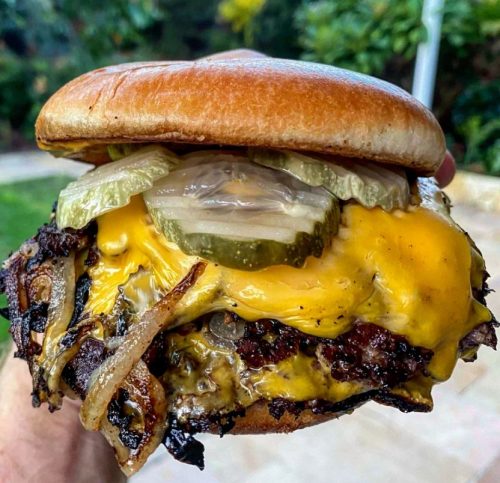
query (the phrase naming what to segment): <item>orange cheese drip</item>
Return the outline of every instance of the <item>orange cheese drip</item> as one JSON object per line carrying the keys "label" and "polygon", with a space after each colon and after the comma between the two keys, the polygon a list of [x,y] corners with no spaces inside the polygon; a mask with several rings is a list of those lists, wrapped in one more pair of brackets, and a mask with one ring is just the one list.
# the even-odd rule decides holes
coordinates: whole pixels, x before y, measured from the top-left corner
{"label": "orange cheese drip", "polygon": [[[344,207],[341,228],[330,249],[326,250],[321,258],[309,257],[303,267],[273,266],[254,272],[238,271],[209,263],[205,273],[182,301],[179,311],[180,323],[192,320],[202,314],[216,310],[231,310],[248,321],[267,317],[277,319],[304,332],[324,337],[335,337],[350,328],[356,318],[375,323],[407,338],[411,344],[432,349],[436,353],[429,367],[434,379],[443,380],[449,377],[456,361],[458,341],[474,327],[491,318],[491,313],[471,296],[471,276],[478,280],[478,256],[464,234],[445,216],[427,206],[413,207],[407,212],[399,211],[388,213],[379,208],[369,209],[353,203]],[[142,267],[141,286],[135,287],[150,306],[159,296],[173,287],[186,273],[197,258],[184,254],[155,229],[140,196],[135,196],[129,205],[99,217],[97,242],[101,256],[97,265],[89,271],[93,281],[88,306],[95,313],[110,313],[122,285]]]}

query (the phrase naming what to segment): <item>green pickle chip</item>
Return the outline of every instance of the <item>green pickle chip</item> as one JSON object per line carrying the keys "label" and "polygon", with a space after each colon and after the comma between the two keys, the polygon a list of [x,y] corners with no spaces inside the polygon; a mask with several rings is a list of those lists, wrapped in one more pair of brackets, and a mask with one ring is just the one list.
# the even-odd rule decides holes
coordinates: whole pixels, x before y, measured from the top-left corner
{"label": "green pickle chip", "polygon": [[196,255],[227,267],[244,270],[257,270],[271,265],[284,264],[300,267],[308,256],[320,256],[338,230],[340,214],[338,199],[323,187],[312,187],[285,173],[256,165],[243,157],[225,153],[202,152],[188,155],[179,167],[167,177],[155,183],[154,187],[145,193],[144,197],[150,213],[158,228],[187,254]]}
{"label": "green pickle chip", "polygon": [[325,160],[290,151],[277,151],[258,149],[253,149],[248,152],[253,162],[289,173],[310,186],[323,186],[343,201],[354,199],[367,208],[378,206],[389,212],[395,209],[405,209],[408,205],[410,198],[409,185],[404,171],[400,168],[383,166],[366,161],[358,162],[351,161],[345,158],[332,160]]}
{"label": "green pickle chip", "polygon": [[132,196],[150,189],[155,181],[169,174],[170,170],[179,162],[177,156],[162,146],[156,145],[148,145],[119,160],[102,165],[88,172],[62,190],[59,197],[56,215],[57,224],[59,228],[82,228],[95,218],[100,215],[128,204]]}

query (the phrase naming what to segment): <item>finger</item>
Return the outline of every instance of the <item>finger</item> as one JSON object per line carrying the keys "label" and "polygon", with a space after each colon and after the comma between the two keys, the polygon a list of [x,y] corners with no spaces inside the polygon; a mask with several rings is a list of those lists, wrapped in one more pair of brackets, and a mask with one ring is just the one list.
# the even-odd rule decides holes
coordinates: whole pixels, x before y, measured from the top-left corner
{"label": "finger", "polygon": [[444,159],[441,165],[436,172],[435,177],[440,187],[445,187],[451,182],[455,175],[456,171],[456,166],[454,158],[449,151],[447,151]]}

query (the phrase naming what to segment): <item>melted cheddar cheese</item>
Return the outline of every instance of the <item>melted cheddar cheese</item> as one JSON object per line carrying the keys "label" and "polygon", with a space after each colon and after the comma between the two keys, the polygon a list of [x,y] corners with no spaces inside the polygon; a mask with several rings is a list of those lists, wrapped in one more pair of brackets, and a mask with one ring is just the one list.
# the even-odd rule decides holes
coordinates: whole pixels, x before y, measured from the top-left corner
{"label": "melted cheddar cheese", "polygon": [[365,391],[363,384],[355,382],[343,382],[336,380],[331,376],[329,367],[319,364],[316,358],[306,356],[300,352],[276,364],[270,364],[258,369],[248,369],[235,351],[221,349],[210,342],[203,331],[195,331],[185,335],[174,332],[169,338],[168,356],[170,360],[175,354],[176,364],[163,375],[162,382],[168,393],[172,411],[182,418],[184,410],[187,417],[199,416],[216,411],[226,413],[242,407],[247,407],[261,399],[271,400],[278,397],[299,401],[318,399],[338,402]]}
{"label": "melted cheddar cheese", "polygon": [[[273,266],[254,272],[240,271],[209,263],[203,275],[182,300],[178,308],[178,322],[183,323],[215,310],[229,310],[250,321],[262,318],[273,318],[309,334],[333,338],[350,329],[357,318],[374,323],[407,338],[411,344],[434,350],[434,356],[429,367],[432,378],[441,382],[449,377],[456,362],[458,342],[476,326],[491,319],[490,311],[472,297],[471,282],[477,289],[481,286],[484,267],[481,257],[470,244],[465,234],[440,210],[427,202],[406,211],[386,212],[378,208],[368,209],[354,203],[344,206],[341,227],[330,248],[319,258],[309,257],[303,267]],[[100,252],[100,260],[89,272],[93,282],[87,307],[95,314],[111,312],[120,291],[126,290],[133,293],[127,298],[140,300],[139,306],[146,309],[178,283],[197,259],[184,254],[155,229],[140,196],[135,196],[129,205],[98,217],[97,245]],[[270,397],[288,395],[297,400],[311,397],[311,382],[287,384],[274,375],[259,381],[260,388]],[[297,372],[301,362],[288,361],[295,367],[281,370]],[[131,275],[138,274],[137,281],[130,286]]]}

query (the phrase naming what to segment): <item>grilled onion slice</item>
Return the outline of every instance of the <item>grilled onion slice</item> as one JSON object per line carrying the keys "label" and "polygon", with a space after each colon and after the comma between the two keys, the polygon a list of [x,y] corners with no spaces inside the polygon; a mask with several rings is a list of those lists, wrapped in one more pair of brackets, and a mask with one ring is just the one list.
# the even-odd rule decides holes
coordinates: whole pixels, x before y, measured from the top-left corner
{"label": "grilled onion slice", "polygon": [[75,288],[75,258],[73,253],[70,256],[57,259],[53,265],[53,277],[51,289],[51,299],[48,309],[48,319],[46,328],[44,333],[43,348],[41,355],[37,357],[33,376],[34,384],[34,394],[40,402],[48,401],[52,410],[61,407],[62,397],[59,390],[60,379],[64,364],[60,357],[61,352],[60,343],[68,328],[74,308]]}
{"label": "grilled onion slice", "polygon": [[135,424],[135,432],[138,437],[137,445],[131,448],[125,446],[120,434],[120,429],[113,425],[110,420],[109,407],[107,418],[103,418],[100,430],[114,449],[119,464],[122,470],[127,476],[131,476],[141,468],[149,457],[161,443],[165,431],[167,406],[164,389],[159,381],[149,371],[144,361],[139,360],[120,387],[128,396],[129,410],[131,423],[139,419],[139,424]]}
{"label": "grilled onion slice", "polygon": [[205,263],[200,262],[195,264],[181,282],[150,309],[143,314],[142,319],[130,328],[123,343],[112,356],[106,359],[103,363],[92,375],[87,394],[80,411],[80,419],[85,429],[96,431],[100,429],[102,420],[106,413],[108,405],[116,392],[133,368],[139,361],[157,334],[174,320],[176,306],[190,287],[194,285],[205,269]]}

